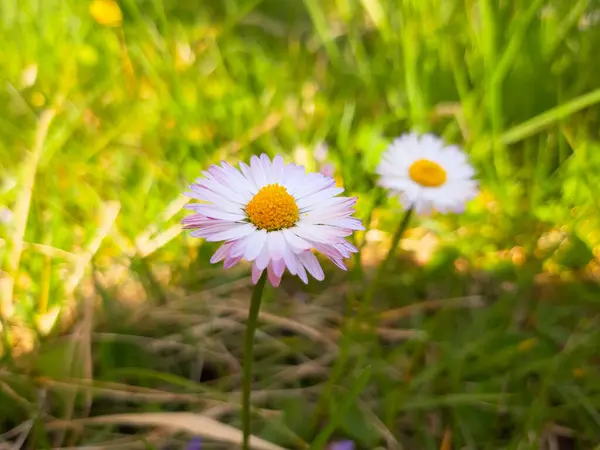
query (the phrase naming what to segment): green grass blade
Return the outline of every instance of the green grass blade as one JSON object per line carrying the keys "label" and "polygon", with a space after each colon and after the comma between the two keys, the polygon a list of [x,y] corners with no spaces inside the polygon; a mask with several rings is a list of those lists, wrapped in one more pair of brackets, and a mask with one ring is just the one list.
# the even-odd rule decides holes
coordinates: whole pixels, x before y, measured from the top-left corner
{"label": "green grass blade", "polygon": [[310,447],[311,450],[322,450],[327,443],[329,439],[340,423],[343,416],[352,404],[356,402],[358,397],[365,388],[370,379],[372,370],[370,366],[366,366],[358,375],[352,384],[344,400],[335,410],[332,416],[327,423],[327,425],[321,430],[312,443]]}
{"label": "green grass blade", "polygon": [[513,144],[533,135],[553,125],[557,122],[570,116],[575,113],[595,104],[600,103],[600,88],[589,93],[576,98],[568,102],[558,106],[506,131],[500,138],[502,142],[507,145]]}

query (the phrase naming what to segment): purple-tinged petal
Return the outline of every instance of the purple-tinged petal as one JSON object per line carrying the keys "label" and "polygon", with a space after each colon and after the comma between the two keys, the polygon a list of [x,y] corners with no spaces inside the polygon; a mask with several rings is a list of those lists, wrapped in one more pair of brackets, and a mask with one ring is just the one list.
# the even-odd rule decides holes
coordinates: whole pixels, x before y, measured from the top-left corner
{"label": "purple-tinged petal", "polygon": [[347,440],[345,441],[341,441],[332,443],[330,446],[329,450],[353,450],[355,449],[355,445],[353,441]]}
{"label": "purple-tinged petal", "polygon": [[197,437],[193,437],[188,443],[186,447],[186,450],[201,450],[202,446],[202,442],[201,438]]}

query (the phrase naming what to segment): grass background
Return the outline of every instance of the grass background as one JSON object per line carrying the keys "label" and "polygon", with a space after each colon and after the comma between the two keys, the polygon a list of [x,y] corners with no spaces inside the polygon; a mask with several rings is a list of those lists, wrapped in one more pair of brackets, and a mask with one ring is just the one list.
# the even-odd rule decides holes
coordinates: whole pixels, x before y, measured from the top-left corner
{"label": "grass background", "polygon": [[[327,266],[327,281],[305,287],[288,277],[280,290],[268,290],[257,343],[254,434],[286,448],[315,448],[335,437],[354,439],[360,449],[600,449],[599,327],[600,177],[599,4],[592,0],[405,0],[236,1],[122,0],[123,26],[103,27],[90,16],[88,2],[69,0],[4,0],[0,5],[0,171],[1,239],[2,364],[0,370],[0,448],[153,448],[181,444],[194,432],[210,436],[219,424],[202,422],[183,430],[184,417],[171,414],[154,420],[150,413],[188,411],[239,428],[241,339],[249,292],[247,266],[226,271],[207,262],[215,247],[180,233],[182,191],[206,166],[223,158],[233,163],[256,153],[282,154],[315,170],[329,163],[349,195],[359,195],[358,214],[373,230],[355,237],[364,250],[348,276]],[[368,276],[383,256],[402,211],[394,200],[381,202],[372,171],[389,139],[409,130],[433,132],[465,147],[478,171],[482,192],[463,215],[416,218],[403,243],[403,250],[368,314],[379,323],[375,336],[352,324],[361,268]],[[127,413],[99,425],[84,418]],[[326,162],[318,159],[324,144],[329,149]],[[233,444],[216,442],[207,448],[231,448]]]}

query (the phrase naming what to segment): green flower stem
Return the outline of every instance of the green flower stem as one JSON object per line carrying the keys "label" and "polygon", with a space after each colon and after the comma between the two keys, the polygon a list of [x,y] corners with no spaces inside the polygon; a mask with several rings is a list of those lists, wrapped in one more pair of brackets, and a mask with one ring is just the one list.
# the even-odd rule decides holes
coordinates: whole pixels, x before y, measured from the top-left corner
{"label": "green flower stem", "polygon": [[[371,322],[371,317],[367,316],[370,306],[378,288],[383,279],[390,264],[393,259],[400,240],[409,225],[413,212],[412,206],[405,213],[393,237],[391,246],[385,259],[379,267],[376,275],[365,294],[354,317],[345,319],[339,345],[340,351],[327,382],[316,406],[313,421],[318,421],[326,411],[327,403],[328,399],[333,395],[333,386],[343,377],[347,367],[350,349],[356,341],[364,344],[369,338],[368,330],[370,330]],[[373,351],[379,351],[376,347]],[[375,337],[374,331],[372,337]],[[356,263],[360,264],[360,260]],[[366,329],[364,325],[368,325]]]}
{"label": "green flower stem", "polygon": [[412,217],[413,211],[412,205],[405,213],[403,218],[395,232],[393,236],[391,246],[384,261],[379,267],[376,277],[373,284],[375,286],[380,283],[385,274],[390,262],[394,259],[399,242],[406,230],[409,224]]}
{"label": "green flower stem", "polygon": [[247,323],[245,332],[243,362],[243,380],[242,405],[243,450],[249,450],[249,443],[251,431],[250,428],[250,400],[252,388],[252,369],[253,359],[254,337],[257,326],[259,312],[264,288],[267,276],[266,269],[258,281],[253,290]]}
{"label": "green flower stem", "polygon": [[413,207],[410,207],[405,213],[403,218],[393,236],[391,245],[386,257],[379,267],[375,276],[375,277],[370,285],[365,298],[362,304],[361,310],[364,311],[370,306],[377,290],[382,281],[391,262],[394,259],[398,245],[409,224],[413,214]]}
{"label": "green flower stem", "polygon": [[[410,223],[413,213],[412,207],[406,211],[393,236],[391,245],[385,258],[378,268],[376,275],[369,286],[360,308],[357,319],[353,324],[355,328],[352,333],[357,340],[368,346],[370,354],[377,360],[384,359],[384,353],[378,339],[377,329],[377,316],[371,313],[371,306],[378,291],[396,254],[397,248],[400,241]],[[378,386],[387,391],[390,389],[390,382],[388,377],[377,370],[373,375]]]}

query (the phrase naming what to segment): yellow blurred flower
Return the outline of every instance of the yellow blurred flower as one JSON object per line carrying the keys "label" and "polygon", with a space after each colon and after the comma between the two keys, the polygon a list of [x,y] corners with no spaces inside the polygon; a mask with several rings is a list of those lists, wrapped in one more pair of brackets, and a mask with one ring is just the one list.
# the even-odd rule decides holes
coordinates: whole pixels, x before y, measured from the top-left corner
{"label": "yellow blurred flower", "polygon": [[536,338],[529,338],[520,342],[517,347],[520,352],[527,352],[534,348],[537,345],[537,341],[538,342]]}
{"label": "yellow blurred flower", "polygon": [[33,106],[38,107],[42,107],[45,103],[45,98],[43,94],[39,92],[34,92],[31,97],[31,102]]}
{"label": "yellow blurred flower", "polygon": [[89,7],[89,11],[93,18],[101,25],[111,27],[120,26],[122,22],[122,13],[117,3],[112,0],[93,0]]}
{"label": "yellow blurred flower", "polygon": [[89,45],[84,45],[79,47],[77,53],[77,57],[80,63],[87,66],[93,66],[97,64],[99,59],[98,54],[96,50],[93,46]]}

